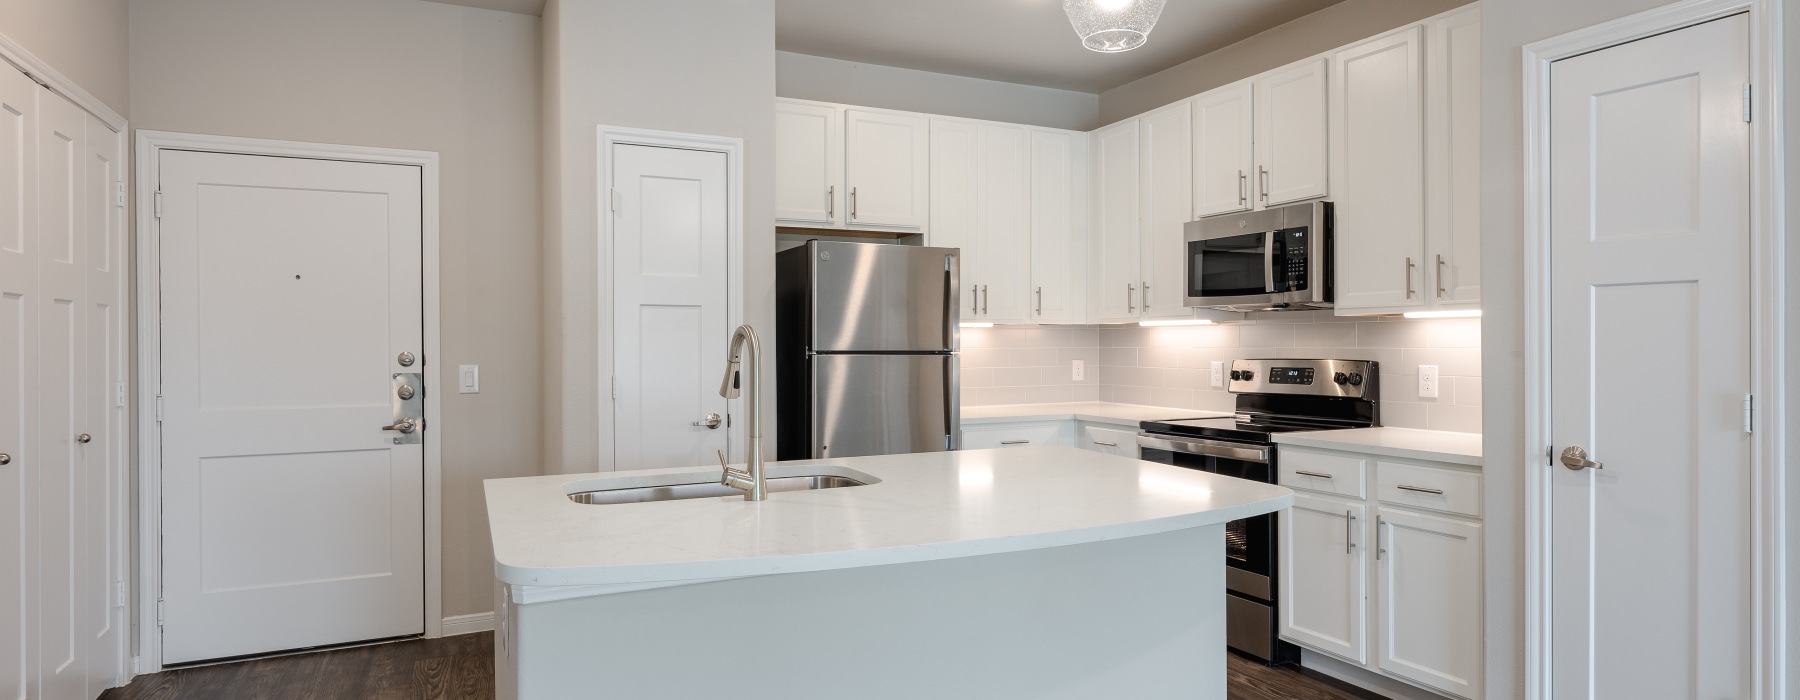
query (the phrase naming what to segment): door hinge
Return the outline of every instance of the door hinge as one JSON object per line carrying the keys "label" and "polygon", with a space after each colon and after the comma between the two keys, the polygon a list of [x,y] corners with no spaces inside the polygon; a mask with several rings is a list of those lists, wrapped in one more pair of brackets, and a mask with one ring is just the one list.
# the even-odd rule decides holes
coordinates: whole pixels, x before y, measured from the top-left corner
{"label": "door hinge", "polygon": [[126,391],[124,382],[115,382],[115,403],[116,407],[126,407]]}
{"label": "door hinge", "polygon": [[616,188],[610,189],[610,210],[615,213],[619,212],[622,207],[622,197],[620,192]]}
{"label": "door hinge", "polygon": [[1743,121],[1747,123],[1753,122],[1753,84],[1747,83],[1743,87]]}
{"label": "door hinge", "polygon": [[1743,431],[1746,433],[1754,433],[1754,412],[1755,410],[1753,394],[1746,394],[1743,398]]}
{"label": "door hinge", "polygon": [[164,397],[160,394],[155,397],[155,420],[159,423],[163,422],[164,418]]}
{"label": "door hinge", "polygon": [[125,608],[128,595],[128,589],[123,579],[116,579],[116,589],[115,608]]}
{"label": "door hinge", "polygon": [[1554,453],[1554,445],[1546,445],[1546,464],[1549,465],[1554,466],[1555,462]]}
{"label": "door hinge", "polygon": [[157,615],[156,620],[159,628],[164,626],[165,614],[165,600],[159,597],[156,604],[157,608]]}
{"label": "door hinge", "polygon": [[153,197],[153,214],[155,218],[160,220],[163,215],[163,207],[164,199],[162,191],[156,191]]}
{"label": "door hinge", "polygon": [[610,377],[610,398],[616,400],[617,398],[617,394],[618,384],[616,376]]}
{"label": "door hinge", "polygon": [[127,203],[126,187],[123,179],[116,181],[116,199],[115,204],[119,207],[124,207]]}

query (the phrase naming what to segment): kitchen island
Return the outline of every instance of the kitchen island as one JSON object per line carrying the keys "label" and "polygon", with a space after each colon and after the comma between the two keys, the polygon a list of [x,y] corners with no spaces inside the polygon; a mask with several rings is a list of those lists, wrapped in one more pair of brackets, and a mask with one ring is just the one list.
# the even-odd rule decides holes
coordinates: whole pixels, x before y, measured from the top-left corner
{"label": "kitchen island", "polygon": [[770,463],[767,478],[820,477],[787,485],[858,483],[862,485],[775,492],[764,502],[749,502],[736,495],[597,505],[575,502],[571,494],[717,481],[718,468],[688,468],[495,480],[485,482],[498,583],[496,665],[500,698],[1094,698],[1224,698],[1224,522],[1285,508],[1293,497],[1285,488],[1064,447],[1041,447]]}

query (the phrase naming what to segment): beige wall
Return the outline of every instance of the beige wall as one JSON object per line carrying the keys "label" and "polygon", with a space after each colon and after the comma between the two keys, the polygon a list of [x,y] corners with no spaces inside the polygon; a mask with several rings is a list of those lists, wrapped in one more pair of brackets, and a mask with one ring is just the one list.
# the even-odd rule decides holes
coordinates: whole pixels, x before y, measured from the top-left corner
{"label": "beige wall", "polygon": [[128,0],[0,0],[0,32],[120,114],[130,117],[127,59]]}
{"label": "beige wall", "polygon": [[442,357],[427,358],[439,387],[454,386],[456,364],[482,365],[481,394],[443,393],[443,470],[444,615],[491,611],[492,565],[481,479],[541,473],[541,362],[538,146],[538,18],[410,0],[133,0],[130,27],[134,126],[147,129],[436,151],[441,155]]}
{"label": "beige wall", "polygon": [[[544,14],[544,71],[546,87],[544,297],[547,470],[577,472],[614,469],[611,450],[612,405],[603,398],[601,368],[611,366],[610,301],[603,293],[611,263],[598,242],[597,126],[605,125],[733,137],[744,139],[744,320],[761,330],[766,355],[774,356],[773,105],[776,89],[773,0],[550,0]],[[773,391],[765,393],[765,435],[773,435]]]}
{"label": "beige wall", "polygon": [[1488,697],[1522,697],[1524,630],[1522,465],[1528,463],[1523,437],[1523,298],[1522,183],[1523,151],[1521,50],[1524,45],[1667,4],[1667,0],[1511,0],[1483,5],[1482,206],[1485,412],[1485,488],[1487,635]]}
{"label": "beige wall", "polygon": [[1098,125],[1099,98],[1096,94],[1023,85],[786,52],[777,52],[777,96],[786,97],[1075,130],[1086,130]]}
{"label": "beige wall", "polygon": [[1307,57],[1467,4],[1471,0],[1348,0],[1278,26],[1231,45],[1144,78],[1100,93],[1099,127]]}

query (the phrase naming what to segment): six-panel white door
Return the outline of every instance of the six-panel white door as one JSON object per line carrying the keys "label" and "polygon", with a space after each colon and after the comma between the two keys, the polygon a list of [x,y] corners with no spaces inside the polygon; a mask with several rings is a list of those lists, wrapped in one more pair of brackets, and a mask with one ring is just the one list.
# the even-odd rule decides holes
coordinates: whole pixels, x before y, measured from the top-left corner
{"label": "six-panel white door", "polygon": [[925,119],[907,114],[850,109],[845,111],[845,184],[847,188],[847,225],[853,226],[922,230],[928,219],[928,127]]}
{"label": "six-panel white door", "polygon": [[1293,506],[1280,514],[1280,635],[1361,663],[1366,662],[1367,584],[1364,549],[1367,507],[1363,504],[1298,493]]}
{"label": "six-panel white door", "polygon": [[1750,144],[1743,99],[1749,75],[1750,20],[1742,14],[1555,62],[1551,68],[1550,143],[1550,380],[1552,450],[1578,448],[1604,468],[1533,467],[1551,471],[1550,691],[1558,698],[1753,698],[1752,556],[1751,444],[1744,404],[1750,388]]}
{"label": "six-panel white door", "polygon": [[1253,205],[1251,178],[1255,173],[1253,129],[1254,119],[1252,82],[1244,81],[1207,92],[1193,100],[1194,215],[1198,217],[1250,210]]}
{"label": "six-panel white door", "polygon": [[384,427],[395,425],[396,375],[416,373],[427,379],[432,358],[423,356],[422,173],[416,166],[169,150],[160,153],[162,396],[164,665],[424,633],[423,445]]}
{"label": "six-panel white door", "polygon": [[[646,469],[717,464],[717,451],[728,449],[727,401],[718,394],[730,332],[728,305],[729,214],[727,156],[720,152],[620,144],[613,149],[611,169],[620,207],[613,213],[613,341],[617,398],[614,407],[614,456],[616,469]],[[773,361],[762,357],[764,382],[773,377]]]}
{"label": "six-panel white door", "polygon": [[1329,71],[1327,59],[1322,58],[1302,62],[1254,78],[1255,147],[1257,207],[1269,207],[1327,195],[1327,78]]}
{"label": "six-panel white door", "polygon": [[0,327],[9,331],[0,333],[0,455],[0,511],[8,515],[0,519],[0,697],[16,700],[37,695],[37,585],[39,568],[38,519],[38,481],[42,468],[39,446],[38,369],[38,242],[37,113],[41,87],[21,73],[0,65]]}

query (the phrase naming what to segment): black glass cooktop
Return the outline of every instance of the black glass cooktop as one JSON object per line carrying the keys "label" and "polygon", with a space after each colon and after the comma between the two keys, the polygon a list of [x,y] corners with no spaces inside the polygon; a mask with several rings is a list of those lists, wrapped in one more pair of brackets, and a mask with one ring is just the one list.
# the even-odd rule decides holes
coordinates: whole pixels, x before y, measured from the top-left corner
{"label": "black glass cooktop", "polygon": [[1191,437],[1212,438],[1251,442],[1268,443],[1272,434],[1347,427],[1340,425],[1309,425],[1271,422],[1252,420],[1248,421],[1233,417],[1154,421],[1145,421],[1140,424],[1141,429],[1148,432],[1170,434]]}

